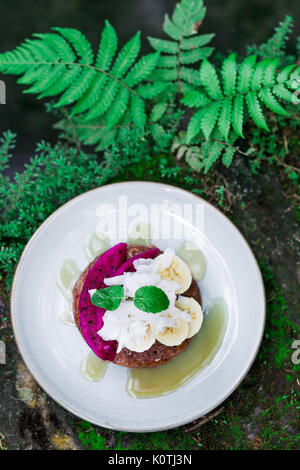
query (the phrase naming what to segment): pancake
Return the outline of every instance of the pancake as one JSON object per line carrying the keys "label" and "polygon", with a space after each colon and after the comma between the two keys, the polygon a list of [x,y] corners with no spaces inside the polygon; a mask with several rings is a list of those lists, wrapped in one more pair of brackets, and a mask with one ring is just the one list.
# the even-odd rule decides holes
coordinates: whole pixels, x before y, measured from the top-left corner
{"label": "pancake", "polygon": [[[139,353],[128,349],[124,347],[120,352],[115,355],[113,362],[121,366],[132,368],[148,368],[153,367],[167,363],[174,357],[182,353],[186,348],[193,338],[188,338],[179,345],[177,346],[167,346],[157,341],[146,351]],[[99,256],[94,259],[80,275],[73,289],[73,313],[75,322],[82,335],[80,325],[79,303],[81,293],[87,274],[99,258]],[[200,291],[196,281],[192,278],[192,282],[188,290],[181,295],[188,297],[192,297],[202,305],[202,303]],[[126,256],[127,260],[139,254],[144,252],[150,248],[155,248],[152,244],[149,247],[133,245],[127,245],[127,251]]]}

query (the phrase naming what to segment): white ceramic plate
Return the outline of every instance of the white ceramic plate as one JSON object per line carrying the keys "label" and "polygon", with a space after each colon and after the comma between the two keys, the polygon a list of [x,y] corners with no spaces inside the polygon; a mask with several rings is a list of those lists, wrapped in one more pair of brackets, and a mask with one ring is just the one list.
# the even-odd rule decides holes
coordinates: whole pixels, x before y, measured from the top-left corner
{"label": "white ceramic plate", "polygon": [[[169,429],[185,424],[206,414],[216,407],[232,393],[246,375],[256,356],[263,334],[265,318],[265,298],[262,278],[256,261],[246,241],[233,224],[218,210],[200,198],[186,191],[168,185],[145,182],[129,182],[105,186],[88,192],[68,202],[49,217],[36,232],[27,245],[20,260],[14,279],[11,302],[13,326],[16,340],[23,358],[34,377],[44,390],[62,406],[79,417],[98,425],[118,430],[141,432]],[[153,217],[152,225],[158,224],[159,218],[164,227],[169,216],[175,223],[174,227],[186,229],[185,237],[193,240],[204,252],[207,262],[207,273],[200,285],[205,307],[213,297],[224,297],[228,306],[228,322],[223,342],[213,361],[184,386],[170,394],[154,398],[138,399],[129,396],[126,391],[127,369],[111,364],[102,382],[90,382],[79,373],[79,365],[88,348],[77,329],[62,324],[59,317],[66,307],[66,302],[56,286],[56,272],[66,258],[74,259],[81,270],[88,264],[83,248],[84,241],[94,230],[100,219],[96,214],[100,204],[113,204],[109,216],[124,223],[124,201],[131,207],[130,221],[139,207],[131,205],[138,203],[149,209],[151,204],[166,204],[160,207],[160,217]],[[162,232],[154,242],[162,249],[171,246],[176,249],[182,242],[174,231],[169,241]],[[185,216],[172,215],[173,208],[167,204],[177,204],[186,210]],[[189,211],[198,209],[199,219],[188,220]],[[114,240],[114,244],[123,240]]]}

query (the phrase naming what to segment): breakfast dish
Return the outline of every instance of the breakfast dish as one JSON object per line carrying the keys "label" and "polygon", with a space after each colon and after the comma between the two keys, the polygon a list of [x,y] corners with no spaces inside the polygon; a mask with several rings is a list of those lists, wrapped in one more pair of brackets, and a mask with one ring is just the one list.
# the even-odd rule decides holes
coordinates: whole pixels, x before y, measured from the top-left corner
{"label": "breakfast dish", "polygon": [[[201,328],[203,317],[201,306],[202,302],[198,285],[186,263],[169,248],[162,252],[153,245],[147,246],[120,243],[94,259],[79,276],[73,288],[73,313],[75,322],[84,339],[99,358],[130,368],[150,368],[164,364],[183,352]],[[120,296],[106,297],[112,291],[120,290]],[[142,292],[142,300],[137,298],[137,292]]]}

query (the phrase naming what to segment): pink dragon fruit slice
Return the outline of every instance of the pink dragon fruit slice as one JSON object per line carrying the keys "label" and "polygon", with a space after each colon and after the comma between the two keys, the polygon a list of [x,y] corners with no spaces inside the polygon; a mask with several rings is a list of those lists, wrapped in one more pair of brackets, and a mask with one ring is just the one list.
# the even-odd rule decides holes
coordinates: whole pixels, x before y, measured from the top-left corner
{"label": "pink dragon fruit slice", "polygon": [[117,341],[104,341],[97,333],[102,327],[103,323],[102,318],[105,312],[102,308],[94,306],[91,302],[89,291],[91,289],[100,289],[107,286],[103,283],[104,278],[112,276],[118,267],[123,263],[126,258],[126,243],[120,243],[110,249],[102,255],[100,257],[87,274],[82,290],[79,303],[80,327],[83,335],[88,344],[96,355],[104,360],[113,360],[117,346]]}
{"label": "pink dragon fruit slice", "polygon": [[99,307],[94,306],[91,302],[89,291],[91,289],[99,289],[107,287],[103,281],[106,277],[112,277],[116,275],[120,275],[126,272],[131,272],[135,271],[133,264],[134,260],[140,258],[155,258],[160,250],[156,249],[151,249],[137,255],[125,261],[127,248],[126,243],[120,243],[110,249],[100,257],[87,274],[82,290],[79,303],[80,325],[83,336],[95,354],[102,359],[112,361],[115,356],[117,348],[117,341],[105,341],[97,333],[103,326],[103,317],[105,310]]}

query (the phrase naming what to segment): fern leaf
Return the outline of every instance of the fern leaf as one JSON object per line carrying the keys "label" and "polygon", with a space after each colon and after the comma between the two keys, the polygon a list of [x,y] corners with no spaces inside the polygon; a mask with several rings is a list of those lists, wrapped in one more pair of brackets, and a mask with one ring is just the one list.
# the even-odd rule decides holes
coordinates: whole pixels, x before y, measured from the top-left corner
{"label": "fern leaf", "polygon": [[279,83],[283,83],[287,81],[292,71],[294,70],[295,66],[293,65],[287,65],[277,76],[277,82]]}
{"label": "fern leaf", "polygon": [[223,85],[224,93],[227,96],[233,95],[235,93],[236,81],[237,70],[236,61],[236,54],[231,54],[223,61],[222,70]]}
{"label": "fern leaf", "polygon": [[216,34],[201,34],[203,35],[193,36],[190,38],[183,38],[181,42],[181,49],[184,50],[193,50],[199,47],[205,46],[207,44],[212,40],[215,35]]}
{"label": "fern leaf", "polygon": [[254,66],[256,61],[256,57],[257,56],[254,55],[247,57],[241,64],[238,76],[237,91],[240,93],[244,93],[248,91],[250,87],[251,79],[253,74]]}
{"label": "fern leaf", "polygon": [[52,29],[58,32],[71,43],[74,49],[80,58],[79,63],[90,65],[94,62],[94,56],[93,51],[91,45],[83,33],[78,30],[70,28],[62,28],[56,27]]}
{"label": "fern leaf", "polygon": [[173,39],[176,40],[180,40],[182,36],[182,32],[181,31],[171,20],[169,16],[166,13],[164,22],[163,27],[164,32]]}
{"label": "fern leaf", "polygon": [[147,117],[146,118],[145,106],[144,101],[139,97],[135,95],[132,95],[131,100],[131,114],[133,121],[136,125],[140,127],[144,127],[145,126]]}
{"label": "fern leaf", "polygon": [[269,128],[266,122],[260,105],[257,96],[254,92],[251,92],[246,95],[246,101],[250,115],[257,126],[269,132]]}
{"label": "fern leaf", "polygon": [[30,68],[26,71],[24,75],[17,80],[17,83],[20,84],[30,85],[38,80],[44,79],[48,74],[50,70],[50,66],[48,65],[44,65],[40,67],[34,67]]}
{"label": "fern leaf", "polygon": [[202,119],[205,113],[206,112],[202,109],[198,110],[200,111],[195,112],[189,122],[187,130],[187,141],[190,142],[195,136],[199,134],[201,127],[200,128],[202,120]]}
{"label": "fern leaf", "polygon": [[99,78],[98,74],[94,79],[92,83],[90,84],[89,88],[86,92],[81,98],[72,109],[71,116],[81,113],[87,110],[93,106],[99,99],[104,86],[107,82],[107,76],[102,74]]}
{"label": "fern leaf", "polygon": [[140,36],[140,32],[137,32],[135,36],[128,41],[121,50],[118,55],[111,71],[111,74],[119,79],[123,77],[123,76],[132,65],[136,58],[139,53],[141,45]]}
{"label": "fern leaf", "polygon": [[223,138],[224,137],[226,141],[228,138],[229,133],[231,124],[232,104],[232,98],[228,98],[223,101],[218,121],[218,127]]}
{"label": "fern leaf", "polygon": [[125,78],[125,82],[126,82],[128,86],[132,87],[136,85],[142,81],[152,73],[156,66],[159,56],[158,52],[153,54],[150,54],[141,58],[132,68]]}
{"label": "fern leaf", "polygon": [[214,99],[222,99],[223,96],[222,93],[219,80],[215,69],[209,61],[205,60],[202,64],[200,68],[200,77],[202,84],[205,88],[209,96]]}
{"label": "fern leaf", "polygon": [[183,64],[192,64],[198,62],[207,58],[211,55],[214,49],[215,48],[209,47],[203,47],[197,49],[185,52],[182,52],[180,56],[180,62]]}
{"label": "fern leaf", "polygon": [[58,107],[68,105],[76,101],[83,96],[88,89],[94,78],[96,74],[96,71],[92,69],[88,69],[83,71],[70,87],[63,94],[58,102],[54,107]]}
{"label": "fern leaf", "polygon": [[300,99],[298,99],[296,94],[295,94],[289,90],[282,84],[277,84],[272,88],[272,92],[279,98],[291,103],[295,104],[299,104],[300,103]]}
{"label": "fern leaf", "polygon": [[153,108],[150,115],[150,121],[153,122],[157,122],[162,117],[166,110],[168,105],[166,102],[160,102],[162,103],[157,103]]}
{"label": "fern leaf", "polygon": [[239,95],[234,98],[233,102],[232,119],[232,126],[237,135],[241,137],[245,137],[243,136],[244,106],[244,99],[243,95]]}
{"label": "fern leaf", "polygon": [[252,77],[250,86],[253,91],[256,91],[260,89],[262,85],[265,72],[265,71],[268,66],[270,62],[269,60],[264,60],[256,64],[253,75]]}
{"label": "fern leaf", "polygon": [[178,50],[178,43],[174,41],[158,39],[150,37],[148,37],[149,42],[152,47],[157,51],[162,52],[169,54],[177,54]]}
{"label": "fern leaf", "polygon": [[34,36],[44,41],[51,48],[56,51],[58,55],[62,62],[72,63],[77,59],[70,45],[61,35],[53,33],[44,34],[36,33]]}
{"label": "fern leaf", "polygon": [[158,96],[168,87],[168,83],[164,82],[156,81],[153,84],[149,83],[148,84],[139,86],[137,90],[138,94],[143,98],[148,99],[152,99]]}
{"label": "fern leaf", "polygon": [[272,93],[269,89],[264,89],[260,91],[258,96],[261,100],[270,110],[279,115],[285,116],[289,116],[289,114],[278,102],[275,98]]}
{"label": "fern leaf", "polygon": [[169,137],[162,125],[155,123],[151,128],[151,134],[153,138],[161,148],[168,144],[169,140]]}
{"label": "fern leaf", "polygon": [[222,144],[218,142],[213,142],[209,144],[209,149],[206,156],[205,157],[203,162],[204,166],[204,173],[206,174],[216,161],[217,161],[221,154],[223,148],[224,148]]}
{"label": "fern leaf", "polygon": [[221,102],[215,102],[207,108],[204,116],[201,121],[201,130],[202,130],[204,134],[206,139],[208,140],[213,130],[218,119],[220,109],[221,105]]}
{"label": "fern leaf", "polygon": [[64,70],[64,66],[62,65],[54,65],[51,70],[48,70],[44,77],[45,78],[37,77],[39,78],[37,82],[32,86],[28,89],[23,92],[26,93],[40,93],[54,84],[62,74]]}
{"label": "fern leaf", "polygon": [[203,107],[211,103],[211,102],[204,93],[200,93],[202,92],[195,90],[189,92],[185,94],[181,101],[183,104],[189,107]]}
{"label": "fern leaf", "polygon": [[235,157],[236,149],[233,147],[227,147],[223,154],[222,158],[222,162],[227,168],[231,165],[234,155]]}
{"label": "fern leaf", "polygon": [[276,68],[279,62],[278,58],[274,60],[270,61],[268,65],[265,70],[263,79],[264,85],[265,86],[270,86],[274,84],[275,82],[275,74]]}
{"label": "fern leaf", "polygon": [[178,63],[178,59],[177,56],[173,55],[163,55],[165,56],[160,56],[158,62],[158,67],[163,68],[176,68]]}
{"label": "fern leaf", "polygon": [[63,74],[60,77],[57,81],[43,92],[40,96],[40,98],[48,97],[57,95],[61,93],[72,84],[77,77],[80,73],[80,67],[76,66],[70,66],[70,68]]}
{"label": "fern leaf", "polygon": [[111,107],[108,112],[106,117],[107,125],[108,128],[111,128],[117,124],[121,119],[125,113],[128,105],[129,97],[129,90],[123,87],[118,91],[118,92]]}
{"label": "fern leaf", "polygon": [[201,86],[202,82],[201,83],[201,78],[199,72],[193,69],[182,66],[180,70],[180,78],[190,84],[196,86]]}
{"label": "fern leaf", "polygon": [[88,113],[86,114],[85,119],[87,121],[94,119],[104,114],[110,106],[111,105],[118,90],[120,85],[117,81],[111,81],[107,88],[106,89],[105,93],[102,94],[102,98],[98,101],[96,105],[90,109]]}
{"label": "fern leaf", "polygon": [[106,71],[110,69],[111,64],[116,52],[118,44],[118,40],[116,32],[112,25],[106,20],[105,22],[105,26],[102,33],[98,52],[95,64],[96,67],[102,70]]}

